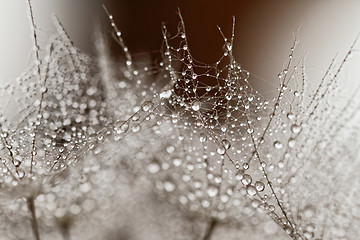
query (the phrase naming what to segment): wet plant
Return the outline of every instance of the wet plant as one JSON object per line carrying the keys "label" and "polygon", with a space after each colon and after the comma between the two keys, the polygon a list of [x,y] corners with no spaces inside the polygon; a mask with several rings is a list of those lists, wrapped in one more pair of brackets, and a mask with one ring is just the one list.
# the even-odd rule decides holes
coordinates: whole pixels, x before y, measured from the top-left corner
{"label": "wet plant", "polygon": [[[164,24],[162,28],[163,38],[160,64],[139,61],[131,55],[111,13],[104,7],[111,29],[112,36],[122,49],[122,61],[116,61],[111,56],[107,38],[100,31],[96,32],[95,43],[97,54],[93,59],[76,49],[59,21],[55,18],[56,32],[45,51],[39,45],[39,37],[30,1],[28,1],[34,44],[34,65],[13,84],[6,85],[2,90],[7,97],[1,113],[1,156],[0,194],[7,222],[17,227],[27,209],[34,238],[39,240],[41,233],[54,239],[54,228],[63,239],[82,238],[90,239],[116,235],[119,230],[123,239],[132,237],[125,229],[132,214],[136,225],[146,211],[152,215],[158,200],[171,213],[164,200],[178,207],[185,215],[171,227],[185,226],[187,220],[190,225],[203,228],[189,230],[188,235],[177,232],[176,239],[217,239],[234,225],[240,234],[249,233],[249,239],[269,238],[302,240],[319,239],[357,239],[359,223],[358,174],[359,116],[359,103],[358,84],[348,89],[344,83],[343,69],[356,49],[357,39],[342,60],[333,59],[321,79],[310,79],[307,73],[305,55],[298,52],[299,38],[297,33],[287,60],[280,71],[273,98],[266,98],[252,86],[256,78],[238,63],[234,56],[235,18],[232,32],[229,38],[219,29],[224,41],[222,58],[212,64],[200,63],[192,56],[186,34],[185,25],[179,10],[178,32],[171,36]],[[151,195],[144,208],[135,203],[143,196],[138,192],[148,192],[150,187],[160,199]],[[20,238],[20,232],[8,233],[9,238]],[[138,213],[128,206],[141,209]],[[154,222],[164,223],[152,216]],[[167,233],[166,238],[176,237]]]}
{"label": "wet plant", "polygon": [[[358,159],[358,129],[356,125],[359,119],[358,106],[359,102],[358,87],[341,91],[343,68],[355,51],[356,39],[343,60],[337,65],[334,57],[322,79],[307,79],[304,55],[295,54],[298,41],[296,37],[286,63],[278,76],[279,84],[274,99],[267,99],[251,87],[251,74],[241,67],[233,55],[234,29],[230,38],[224,37],[224,53],[219,61],[211,65],[198,62],[192,57],[187,40],[184,22],[179,12],[180,20],[177,35],[170,37],[164,24],[163,29],[163,60],[158,71],[169,81],[168,86],[151,100],[151,113],[141,127],[132,132],[141,135],[135,142],[139,143],[137,162],[143,170],[146,161],[148,170],[160,195],[184,209],[208,219],[209,224],[202,239],[210,239],[218,223],[234,222],[243,225],[261,225],[265,214],[273,219],[291,239],[353,239],[358,233],[354,224],[357,220],[356,212],[347,203],[357,203],[356,186],[346,184],[357,178]],[[152,136],[145,147],[141,136]],[[109,15],[113,28],[118,32],[111,15]],[[314,89],[309,86],[315,81],[319,83]],[[124,47],[122,39],[119,44]]]}

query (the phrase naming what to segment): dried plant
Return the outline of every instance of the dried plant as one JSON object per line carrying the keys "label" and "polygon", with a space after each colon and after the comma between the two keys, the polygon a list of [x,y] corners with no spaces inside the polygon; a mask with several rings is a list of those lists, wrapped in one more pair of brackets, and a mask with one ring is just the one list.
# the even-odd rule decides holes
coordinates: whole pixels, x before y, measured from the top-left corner
{"label": "dried plant", "polygon": [[[266,99],[251,87],[250,74],[237,63],[232,53],[234,34],[228,39],[224,36],[224,55],[219,61],[212,65],[200,63],[191,56],[186,37],[184,23],[179,13],[181,19],[176,36],[170,38],[164,25],[163,61],[160,71],[169,84],[152,99],[150,113],[145,121],[141,121],[137,118],[131,120],[134,132],[140,131],[137,121],[142,123],[141,135],[134,141],[140,145],[136,163],[143,163],[150,160],[147,168],[152,175],[156,186],[170,201],[209,219],[209,227],[203,239],[209,239],[217,222],[232,222],[251,225],[256,225],[267,219],[262,216],[266,212],[292,239],[353,239],[358,234],[354,223],[358,218],[348,211],[352,208],[344,202],[356,203],[356,187],[348,184],[352,179],[356,179],[358,132],[358,86],[346,99],[345,92],[339,91],[341,72],[355,49],[356,39],[345,57],[336,68],[334,59],[315,90],[311,89],[306,73],[304,56],[293,57],[299,40],[295,40],[287,62],[279,75],[278,95],[273,99]],[[151,137],[145,147],[141,139],[144,135]],[[110,14],[115,33],[119,33],[112,19]],[[337,100],[345,97],[346,101],[342,104]],[[124,47],[122,38],[119,44]]]}
{"label": "dried plant", "polygon": [[50,42],[49,47],[44,51],[39,47],[37,30],[30,1],[28,1],[34,44],[34,66],[17,80],[16,84],[12,84],[3,89],[8,93],[7,102],[1,114],[1,153],[0,157],[2,162],[0,183],[1,197],[12,201],[18,198],[25,198],[31,215],[32,228],[36,239],[40,240],[34,202],[38,195],[53,188],[61,177],[62,172],[69,166],[75,163],[82,154],[93,147],[97,140],[96,132],[106,123],[104,111],[101,101],[102,95],[99,81],[92,66],[92,60],[75,48],[58,20],[55,18],[54,22],[57,27],[57,33]]}
{"label": "dried plant", "polygon": [[[57,33],[51,40],[47,51],[41,50],[31,5],[29,0],[30,18],[33,29],[35,65],[16,82],[1,89],[10,96],[1,115],[1,155],[0,196],[5,217],[3,227],[4,236],[14,239],[26,238],[28,229],[17,232],[10,231],[11,227],[19,226],[27,209],[35,239],[40,239],[39,228],[44,237],[55,239],[111,239],[120,232],[121,239],[160,239],[218,239],[227,237],[233,239],[294,239],[299,240],[322,239],[355,239],[359,233],[358,167],[359,123],[359,86],[348,88],[343,83],[343,70],[356,48],[357,39],[339,64],[334,57],[322,79],[308,79],[304,54],[297,54],[297,34],[287,60],[278,77],[279,81],[274,99],[268,99],[252,87],[253,76],[235,60],[233,52],[235,19],[231,36],[227,37],[219,30],[224,40],[223,55],[215,64],[205,64],[194,59],[190,51],[183,20],[179,11],[180,21],[177,34],[171,37],[165,25],[162,26],[163,39],[160,64],[139,62],[130,53],[112,15],[104,8],[111,24],[113,37],[122,49],[124,62],[115,61],[111,56],[106,37],[98,31],[95,38],[97,56],[93,58],[87,56],[74,47],[60,22],[56,19]],[[151,221],[150,227],[131,232],[124,229],[148,225],[145,221]],[[153,235],[150,230],[156,225],[160,233]],[[182,212],[178,212],[162,200],[177,206]],[[19,110],[15,115],[9,110],[15,108]],[[158,200],[151,193],[152,188],[157,194]],[[181,227],[188,229],[186,233],[181,233]]]}

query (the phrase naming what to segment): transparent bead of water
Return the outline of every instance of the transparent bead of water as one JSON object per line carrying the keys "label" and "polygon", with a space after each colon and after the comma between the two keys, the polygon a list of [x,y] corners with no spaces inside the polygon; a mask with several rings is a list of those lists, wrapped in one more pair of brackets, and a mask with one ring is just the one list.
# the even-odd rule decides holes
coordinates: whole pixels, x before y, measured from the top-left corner
{"label": "transparent bead of water", "polygon": [[221,142],[225,149],[226,150],[230,149],[231,145],[230,141],[226,139],[223,139]]}
{"label": "transparent bead of water", "polygon": [[120,128],[122,132],[126,132],[129,128],[129,124],[127,122],[123,122],[125,123],[121,124]]}
{"label": "transparent bead of water", "polygon": [[295,124],[294,123],[291,127],[291,129],[292,133],[297,134],[299,133],[301,129],[299,125]]}
{"label": "transparent bead of water", "polygon": [[169,192],[173,192],[175,189],[175,185],[172,181],[168,180],[164,182],[164,187],[165,191]]}
{"label": "transparent bead of water", "polygon": [[199,111],[200,109],[200,105],[201,105],[199,101],[195,101],[192,105],[192,109],[195,111]]}
{"label": "transparent bead of water", "polygon": [[22,179],[25,175],[25,171],[23,169],[19,169],[17,170],[17,174],[19,178],[20,179]]}
{"label": "transparent bead of water", "polygon": [[226,153],[226,149],[222,146],[221,146],[217,148],[217,152],[218,154],[223,155]]}
{"label": "transparent bead of water", "polygon": [[258,192],[262,192],[265,188],[265,184],[263,182],[259,181],[257,181],[254,186],[255,186],[255,187]]}
{"label": "transparent bead of water", "polygon": [[206,192],[208,193],[206,194],[210,197],[214,197],[217,196],[219,191],[218,187],[217,187],[213,185],[209,185]]}
{"label": "transparent bead of water", "polygon": [[249,185],[246,190],[247,190],[248,195],[253,196],[255,196],[257,193],[257,191],[255,187],[251,185]]}
{"label": "transparent bead of water", "polygon": [[289,139],[288,144],[289,148],[293,148],[294,147],[296,142],[295,139]]}
{"label": "transparent bead of water", "polygon": [[237,179],[235,180],[241,181],[244,177],[244,173],[242,171],[238,171],[235,177]]}
{"label": "transparent bead of water", "polygon": [[14,165],[16,168],[20,167],[21,163],[21,161],[17,159],[14,160]]}
{"label": "transparent bead of water", "polygon": [[245,170],[249,169],[249,164],[248,163],[244,163],[243,166],[244,171]]}
{"label": "transparent bead of water", "polygon": [[140,124],[137,124],[132,127],[132,131],[135,133],[139,132],[141,129],[141,128]]}
{"label": "transparent bead of water", "polygon": [[243,178],[241,180],[242,184],[246,186],[250,185],[252,181],[252,177],[250,175],[246,174],[244,174]]}
{"label": "transparent bead of water", "polygon": [[178,167],[181,166],[182,162],[183,161],[179,158],[175,158],[174,160],[173,158],[173,162],[174,166]]}
{"label": "transparent bead of water", "polygon": [[207,140],[207,136],[206,135],[202,133],[202,135],[201,133],[199,138],[200,142],[205,142]]}
{"label": "transparent bead of water", "polygon": [[146,112],[150,111],[153,106],[153,103],[151,101],[147,101],[143,103],[142,108],[143,111]]}
{"label": "transparent bead of water", "polygon": [[283,144],[281,142],[277,141],[275,141],[274,144],[273,144],[276,149],[282,149],[283,148]]}
{"label": "transparent bead of water", "polygon": [[154,174],[160,171],[160,165],[156,162],[151,162],[148,166],[147,168],[150,173]]}

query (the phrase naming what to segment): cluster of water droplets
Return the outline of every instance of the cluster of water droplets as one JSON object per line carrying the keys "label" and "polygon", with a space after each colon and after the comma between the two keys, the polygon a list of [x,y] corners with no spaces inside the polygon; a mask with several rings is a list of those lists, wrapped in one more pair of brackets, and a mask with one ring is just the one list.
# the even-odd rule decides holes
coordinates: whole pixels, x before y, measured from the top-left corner
{"label": "cluster of water droplets", "polygon": [[91,144],[96,142],[97,133],[107,122],[104,106],[102,102],[103,95],[99,76],[96,72],[93,60],[75,48],[59,22],[55,20],[57,28],[57,34],[52,37],[48,47],[40,52],[39,58],[31,69],[17,79],[16,83],[9,87],[7,103],[1,114],[1,172],[0,183],[2,192],[14,193],[13,188],[18,185],[25,188],[19,187],[20,191],[15,191],[21,196],[37,195],[45,181],[46,183],[55,175],[62,171],[69,165],[77,161],[78,157],[91,148]]}

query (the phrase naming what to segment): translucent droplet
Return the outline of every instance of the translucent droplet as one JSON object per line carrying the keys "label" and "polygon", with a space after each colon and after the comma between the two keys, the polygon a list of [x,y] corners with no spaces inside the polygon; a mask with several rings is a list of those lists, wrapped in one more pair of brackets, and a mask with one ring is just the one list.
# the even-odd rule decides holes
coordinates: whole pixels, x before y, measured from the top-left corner
{"label": "translucent droplet", "polygon": [[306,205],[303,210],[302,212],[304,217],[308,219],[312,219],[310,218],[314,217],[316,210],[316,208],[312,205],[308,204],[310,205]]}
{"label": "translucent droplet", "polygon": [[248,163],[244,163],[243,166],[244,171],[245,170],[249,169],[249,164]]}
{"label": "translucent droplet", "polygon": [[202,184],[203,183],[199,180],[194,180],[193,185],[194,183],[194,187],[198,189],[199,188],[201,188]]}
{"label": "translucent droplet", "polygon": [[203,208],[207,208],[210,207],[210,201],[209,201],[206,199],[205,199],[201,201],[201,204]]}
{"label": "translucent droplet", "polygon": [[287,116],[288,119],[291,120],[295,118],[295,115],[291,113],[288,113]]}
{"label": "translucent droplet", "polygon": [[291,127],[291,129],[292,133],[297,134],[299,133],[301,129],[299,125],[295,124],[294,123]]}
{"label": "translucent droplet", "polygon": [[150,111],[153,106],[153,103],[151,101],[147,101],[143,103],[142,108],[143,111],[146,112]]}
{"label": "translucent droplet", "polygon": [[147,168],[150,173],[154,174],[160,171],[160,167],[159,163],[154,161],[155,162],[151,162],[148,166]]}
{"label": "translucent droplet", "polygon": [[209,185],[206,192],[208,193],[206,194],[210,197],[214,197],[217,196],[219,191],[218,187],[217,187],[213,185]]}
{"label": "translucent droplet", "polygon": [[199,142],[205,142],[207,140],[207,136],[205,134],[201,133],[200,136],[199,140],[201,141]]}
{"label": "translucent droplet", "polygon": [[226,195],[221,195],[220,197],[220,201],[223,203],[229,202],[228,201],[230,197],[228,196],[230,195],[224,194]]}
{"label": "translucent droplet", "polygon": [[21,161],[16,159],[14,161],[14,165],[16,168],[20,167],[21,163]]}
{"label": "translucent droplet", "polygon": [[47,88],[44,86],[43,85],[40,89],[41,94],[42,93],[46,93],[47,92]]}
{"label": "translucent droplet", "polygon": [[226,139],[223,139],[221,142],[223,145],[225,149],[226,150],[230,149],[231,145],[230,141]]}
{"label": "translucent droplet", "polygon": [[254,198],[251,202],[251,206],[255,208],[258,208],[259,207],[261,202],[259,200],[255,199]]}
{"label": "translucent droplet", "polygon": [[137,124],[132,127],[132,131],[135,133],[139,132],[141,129],[141,128],[140,124]]}
{"label": "translucent droplet", "polygon": [[276,149],[282,149],[283,147],[282,143],[278,141],[275,141],[274,144],[273,144]]}
{"label": "translucent droplet", "polygon": [[265,184],[263,182],[259,181],[258,180],[255,184],[255,187],[258,192],[262,192],[265,188]]}
{"label": "translucent droplet", "polygon": [[179,158],[175,158],[174,160],[173,158],[173,162],[174,166],[178,167],[181,166],[182,162],[183,161]]}
{"label": "translucent droplet", "polygon": [[125,122],[120,125],[120,129],[122,132],[126,132],[129,128],[129,124],[126,122]]}
{"label": "translucent droplet", "polygon": [[160,93],[160,99],[166,99],[170,98],[171,94],[172,96],[172,91],[170,90],[165,90],[167,91],[162,91],[164,92]]}
{"label": "translucent droplet", "polygon": [[244,174],[243,178],[241,180],[242,184],[246,186],[251,184],[252,180],[252,177],[250,175],[246,174]]}
{"label": "translucent droplet", "polygon": [[242,171],[238,171],[235,177],[237,179],[235,180],[241,181],[244,177],[244,173]]}
{"label": "translucent droplet", "polygon": [[25,171],[22,169],[17,169],[17,174],[20,180],[21,179],[25,176]]}
{"label": "translucent droplet", "polygon": [[175,185],[172,181],[168,180],[167,179],[164,183],[164,189],[168,192],[173,192],[175,189]]}
{"label": "translucent droplet", "polygon": [[221,155],[224,155],[226,152],[225,148],[222,146],[221,146],[217,148],[217,153]]}
{"label": "translucent droplet", "polygon": [[200,109],[201,103],[199,101],[195,101],[192,105],[192,109],[195,111],[199,111]]}
{"label": "translucent droplet", "polygon": [[248,186],[246,190],[247,190],[248,195],[253,196],[255,196],[257,193],[257,191],[255,187],[251,185],[249,186]]}
{"label": "translucent droplet", "polygon": [[288,144],[289,148],[293,148],[294,147],[296,142],[295,139],[289,139]]}
{"label": "translucent droplet", "polygon": [[225,94],[225,97],[229,102],[232,98],[232,94],[228,92]]}

